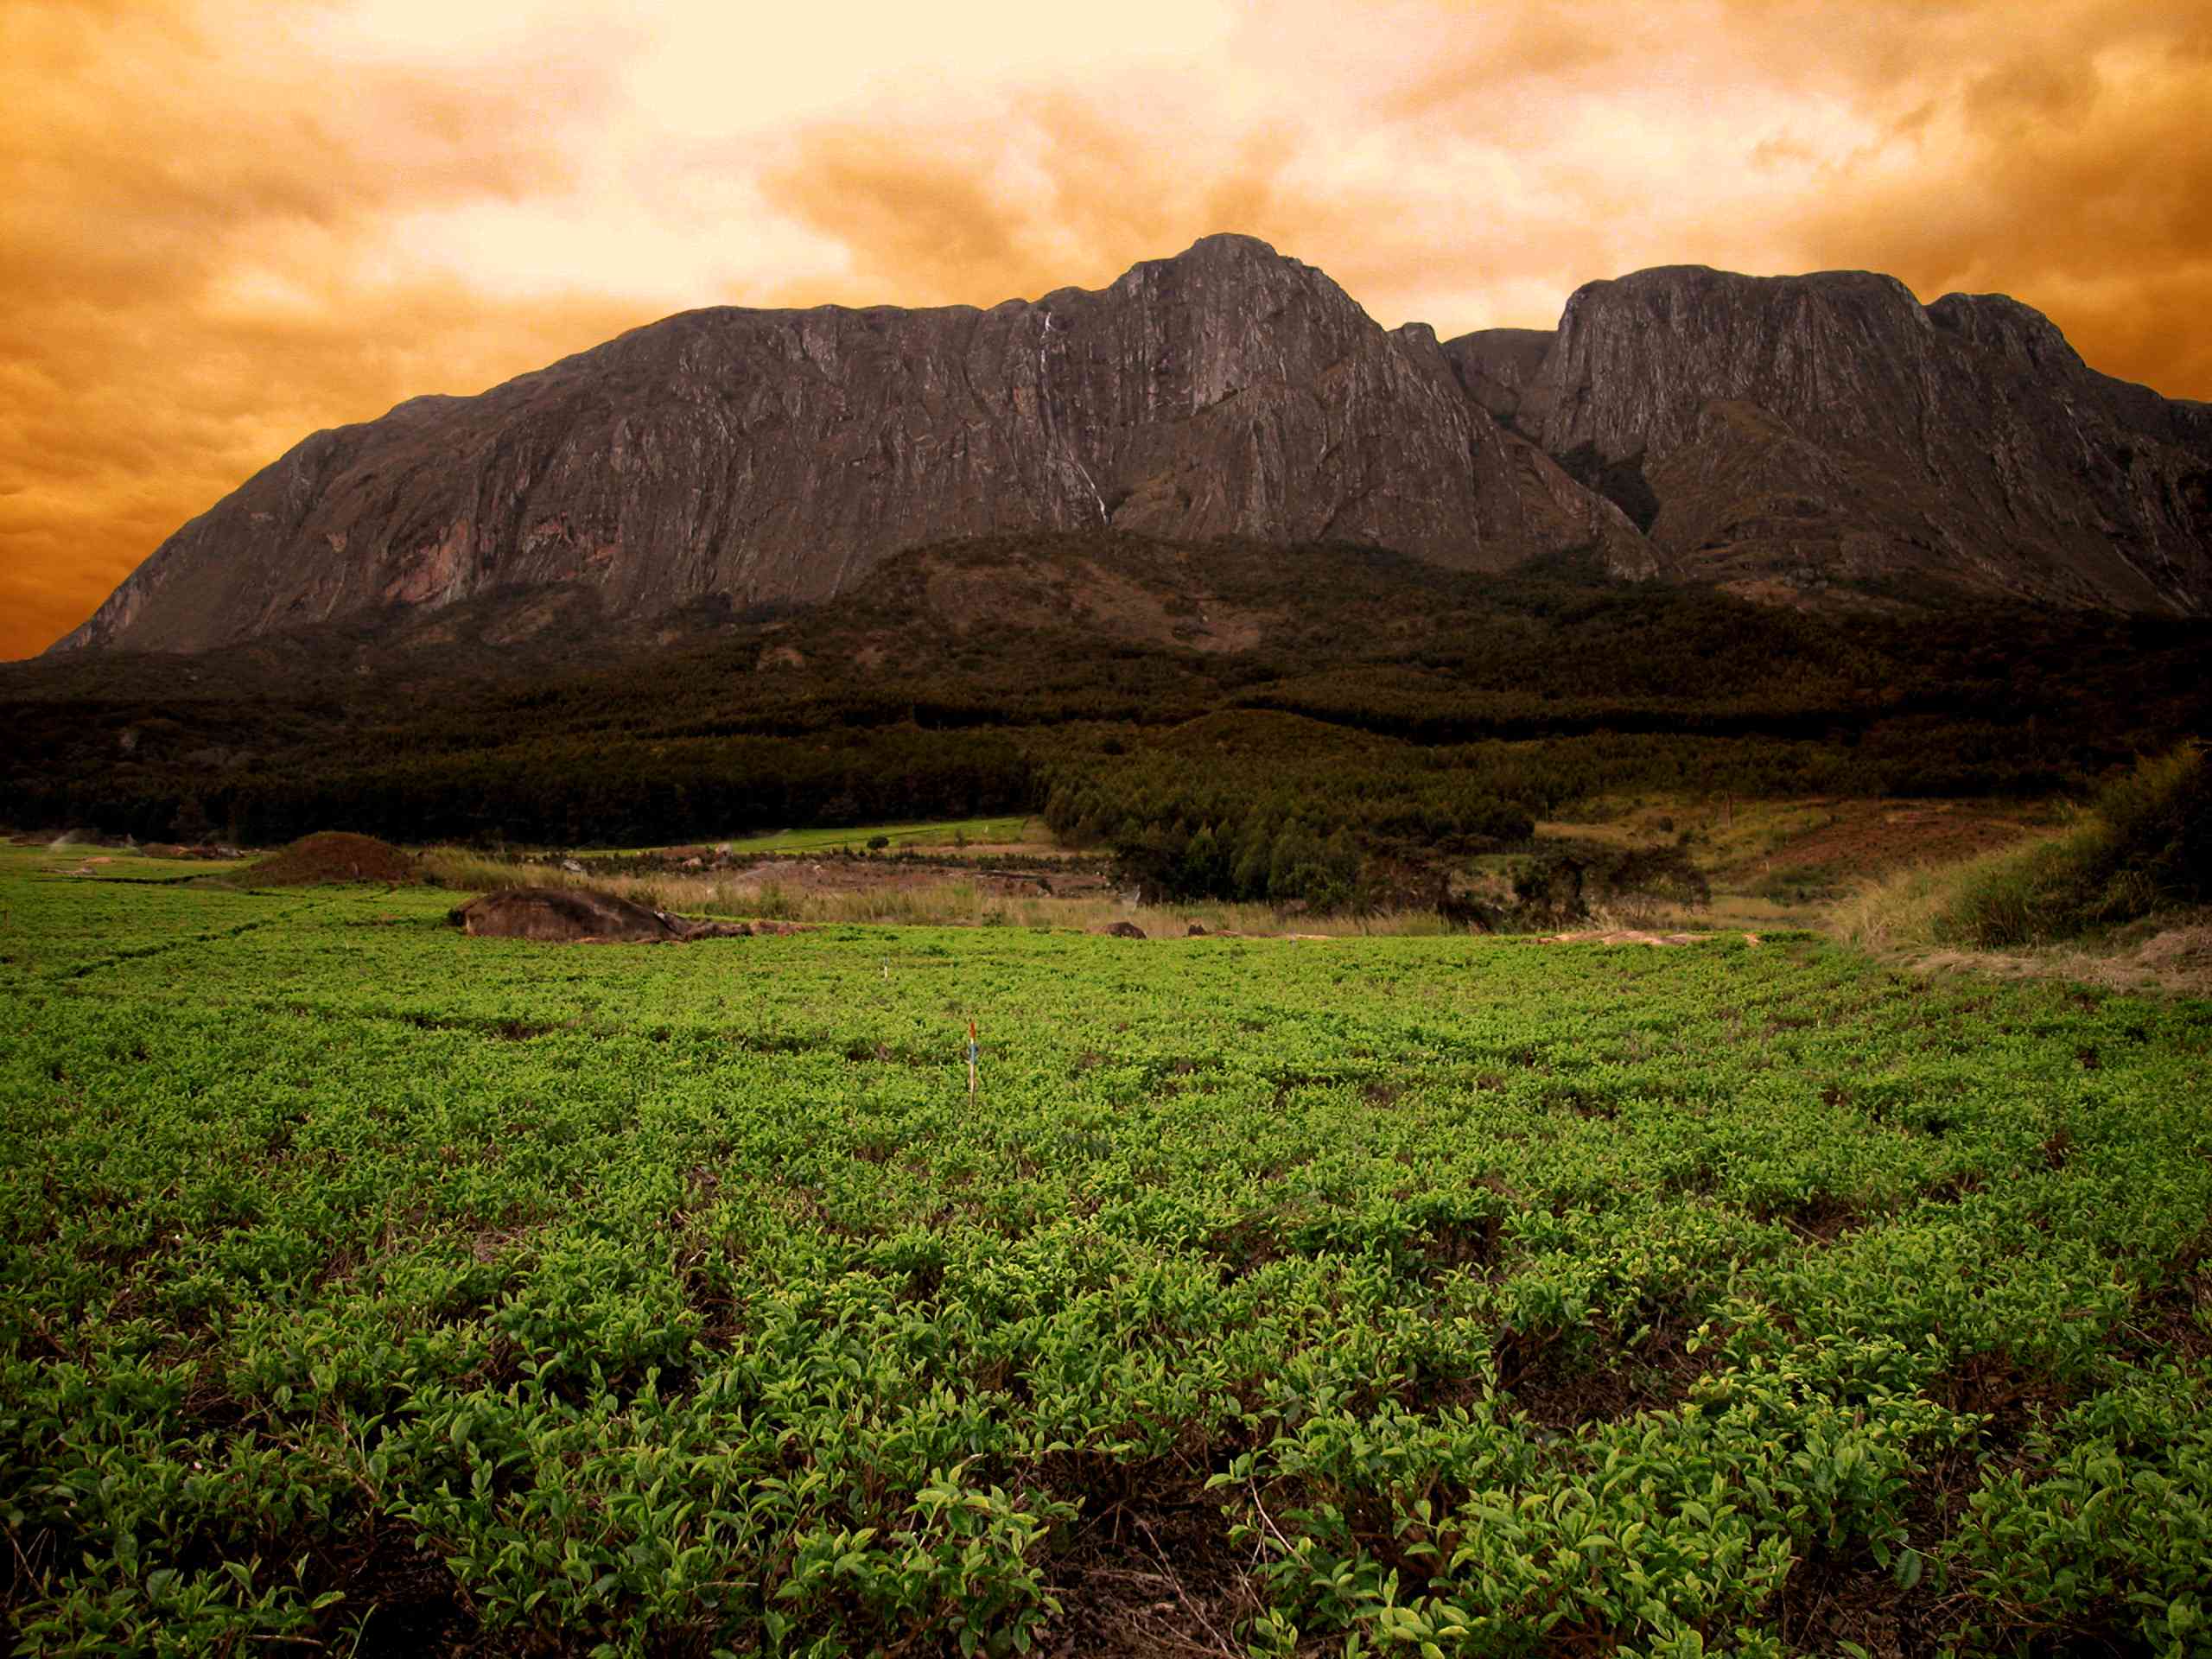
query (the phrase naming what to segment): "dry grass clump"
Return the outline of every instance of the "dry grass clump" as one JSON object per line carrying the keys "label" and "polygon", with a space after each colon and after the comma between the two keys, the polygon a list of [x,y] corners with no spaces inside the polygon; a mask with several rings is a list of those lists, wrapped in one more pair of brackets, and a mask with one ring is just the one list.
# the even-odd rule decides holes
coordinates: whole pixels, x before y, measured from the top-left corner
{"label": "dry grass clump", "polygon": [[1892,953],[1934,949],[1942,944],[1942,920],[1967,882],[2016,861],[2027,849],[2013,848],[1949,865],[1919,864],[1862,883],[1828,910],[1828,930],[1846,943],[1871,952]]}
{"label": "dry grass clump", "polygon": [[423,871],[442,885],[466,891],[486,892],[511,887],[581,887],[595,885],[587,877],[575,875],[556,866],[524,863],[468,848],[443,845],[429,849],[421,855]]}
{"label": "dry grass clump", "polygon": [[2050,946],[2012,952],[1936,949],[1912,957],[1910,965],[1919,972],[1968,971],[2003,979],[2056,979],[2126,993],[2203,997],[2212,994],[2212,910],[2164,913],[2094,944]]}

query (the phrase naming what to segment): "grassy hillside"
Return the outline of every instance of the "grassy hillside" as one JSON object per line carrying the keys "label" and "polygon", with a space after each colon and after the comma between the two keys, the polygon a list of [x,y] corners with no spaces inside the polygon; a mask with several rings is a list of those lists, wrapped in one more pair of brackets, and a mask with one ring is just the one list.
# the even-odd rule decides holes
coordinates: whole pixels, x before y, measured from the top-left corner
{"label": "grassy hillside", "polygon": [[1840,938],[1925,971],[1948,969],[2187,995],[2212,995],[2212,894],[2207,887],[2205,764],[2201,750],[2185,747],[2160,759],[2141,762],[2058,825],[2029,829],[2018,843],[1956,862],[1918,861],[1866,881],[1834,907],[1827,924]]}
{"label": "grassy hillside", "polygon": [[1966,871],[1935,916],[1933,931],[1937,941],[1994,948],[2054,943],[2139,919],[2159,910],[2212,903],[2212,781],[2202,751],[2191,747],[2142,764],[2103,790],[2079,825],[2069,832]]}

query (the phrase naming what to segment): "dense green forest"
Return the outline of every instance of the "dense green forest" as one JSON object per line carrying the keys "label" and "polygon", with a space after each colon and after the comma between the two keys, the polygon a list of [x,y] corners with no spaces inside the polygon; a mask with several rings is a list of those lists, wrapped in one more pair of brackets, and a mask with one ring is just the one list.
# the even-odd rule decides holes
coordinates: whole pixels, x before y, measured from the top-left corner
{"label": "dense green forest", "polygon": [[374,618],[190,658],[72,658],[0,668],[0,707],[11,737],[0,772],[0,817],[18,825],[264,844],[332,827],[409,840],[626,845],[807,826],[1040,810],[1058,834],[1110,845],[1165,891],[1337,898],[1372,856],[1513,844],[1536,818],[1582,798],[1630,790],[1712,794],[2037,795],[2074,791],[2207,726],[2207,623],[2037,610],[1824,614],[1757,607],[1710,589],[1613,582],[1571,561],[1496,577],[1453,572],[1368,548],[1172,544],[1105,534],[969,540],[899,556],[844,597],[813,609],[736,613],[709,601],[621,634],[570,592],[552,623],[502,646],[524,596],[493,595],[435,616]]}

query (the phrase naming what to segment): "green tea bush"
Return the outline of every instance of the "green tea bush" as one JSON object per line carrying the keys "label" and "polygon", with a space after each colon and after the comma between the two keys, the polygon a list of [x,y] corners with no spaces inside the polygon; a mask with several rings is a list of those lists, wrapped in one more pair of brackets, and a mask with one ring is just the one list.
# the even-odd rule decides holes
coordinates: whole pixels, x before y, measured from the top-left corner
{"label": "green tea bush", "polygon": [[2201,1652],[2208,1479],[2205,1252],[2212,1184],[2203,1007],[1973,981],[1916,982],[1802,934],[1643,952],[1470,938],[1117,940],[1038,930],[833,926],[655,950],[466,938],[423,890],[257,893],[41,877],[41,851],[0,850],[0,1599],[22,1654],[339,1652],[861,1656],[1169,1650],[1162,1634],[1210,1627],[1213,1651],[1442,1657],[1553,1653]]}
{"label": "green tea bush", "polygon": [[2031,1471],[2008,1470],[1976,1493],[1954,1553],[1956,1567],[1997,1618],[1984,1614],[1978,1635],[2031,1632],[2044,1650],[2123,1647],[2178,1658],[2212,1652],[2212,1405],[2202,1376],[2177,1365],[2131,1381],[2071,1412],[2058,1430],[2038,1435],[2040,1456]]}

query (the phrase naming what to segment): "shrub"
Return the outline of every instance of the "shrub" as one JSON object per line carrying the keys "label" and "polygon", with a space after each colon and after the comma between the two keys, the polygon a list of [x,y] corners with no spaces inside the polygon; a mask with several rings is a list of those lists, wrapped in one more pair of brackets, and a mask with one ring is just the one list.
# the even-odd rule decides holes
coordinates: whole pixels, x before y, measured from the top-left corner
{"label": "shrub", "polygon": [[2212,899],[2212,772],[2201,748],[2192,744],[2157,760],[2144,762],[2101,796],[2097,807],[2126,856],[2108,883],[2119,884],[2110,901],[2133,907],[2130,913],[2138,916],[2159,905],[2202,903]]}
{"label": "shrub", "polygon": [[1711,903],[1709,880],[1677,844],[1633,849],[1611,849],[1585,846],[1550,850],[1523,863],[1514,876],[1514,899],[1524,921],[1548,923],[1586,918],[1594,908],[1645,910],[1663,905],[1699,909]]}

